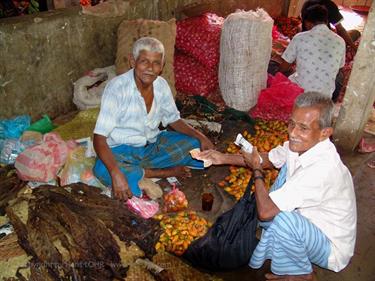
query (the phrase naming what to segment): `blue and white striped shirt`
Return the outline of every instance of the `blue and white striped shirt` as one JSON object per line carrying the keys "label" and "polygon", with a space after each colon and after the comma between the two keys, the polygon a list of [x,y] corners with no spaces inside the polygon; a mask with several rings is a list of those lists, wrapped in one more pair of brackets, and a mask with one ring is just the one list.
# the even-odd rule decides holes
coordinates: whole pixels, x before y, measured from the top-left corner
{"label": "blue and white striped shirt", "polygon": [[139,147],[156,141],[157,136],[160,132],[159,127],[161,121],[165,128],[167,125],[180,119],[180,114],[176,106],[169,86],[165,79],[159,76],[153,83],[154,93],[153,104],[148,114],[144,100],[136,85],[134,78],[134,71],[132,69],[127,72],[112,79],[106,86],[102,97],[101,106],[94,133],[107,137],[107,144],[112,147],[124,144]]}

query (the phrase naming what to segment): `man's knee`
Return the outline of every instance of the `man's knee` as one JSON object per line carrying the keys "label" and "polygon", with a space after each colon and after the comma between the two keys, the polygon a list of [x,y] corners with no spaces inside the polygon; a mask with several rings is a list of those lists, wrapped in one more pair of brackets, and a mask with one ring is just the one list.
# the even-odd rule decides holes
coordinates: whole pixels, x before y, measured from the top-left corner
{"label": "man's knee", "polygon": [[301,225],[301,220],[300,215],[295,212],[289,212],[283,211],[279,213],[279,214],[275,216],[273,220],[273,224],[275,224],[275,226],[280,227],[285,231],[292,235],[294,235],[299,232],[298,231]]}
{"label": "man's knee", "polygon": [[280,211],[274,218],[274,222],[278,222],[278,223],[282,221],[286,221],[288,218],[292,216],[292,212],[282,211]]}
{"label": "man's knee", "polygon": [[197,138],[185,135],[183,135],[184,138],[190,145],[191,146],[195,148],[199,148],[200,146],[200,142]]}

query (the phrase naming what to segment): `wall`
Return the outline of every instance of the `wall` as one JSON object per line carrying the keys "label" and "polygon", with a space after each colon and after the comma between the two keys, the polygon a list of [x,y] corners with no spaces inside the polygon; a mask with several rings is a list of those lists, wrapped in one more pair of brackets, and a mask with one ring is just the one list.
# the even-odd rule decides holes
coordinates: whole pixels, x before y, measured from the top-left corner
{"label": "wall", "polygon": [[103,67],[114,64],[116,49],[116,30],[122,20],[127,19],[145,18],[166,20],[174,17],[181,18],[185,16],[190,16],[208,6],[215,11],[223,15],[233,12],[236,7],[248,9],[263,6],[274,16],[280,15],[285,7],[283,6],[284,0],[235,0],[227,1],[161,0],[109,0],[121,3],[124,9],[116,12],[117,16],[95,16],[83,14],[79,7],[39,13],[34,15],[2,19],[0,25],[0,118],[9,118],[17,115],[28,114],[35,120],[46,114],[53,118],[61,114],[74,110],[76,106],[72,103],[73,83],[86,72],[94,68]]}

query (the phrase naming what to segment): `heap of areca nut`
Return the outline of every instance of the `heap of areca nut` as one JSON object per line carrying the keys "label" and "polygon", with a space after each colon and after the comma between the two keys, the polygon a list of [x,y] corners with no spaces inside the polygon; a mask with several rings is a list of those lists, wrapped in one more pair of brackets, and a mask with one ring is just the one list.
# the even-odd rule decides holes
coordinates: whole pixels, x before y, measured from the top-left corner
{"label": "heap of areca nut", "polygon": [[167,251],[175,254],[179,256],[183,254],[186,250],[192,241],[205,235],[208,229],[212,225],[206,220],[199,216],[196,212],[192,211],[185,211],[183,212],[179,212],[175,214],[169,214],[159,215],[153,218],[160,220],[160,225],[163,231],[158,241],[155,246],[156,251]]}
{"label": "heap of areca nut", "polygon": [[[285,121],[266,121],[258,119],[254,128],[256,133],[252,135],[245,130],[242,134],[252,145],[256,146],[259,152],[268,152],[273,148],[284,143],[288,139],[287,126]],[[234,196],[238,201],[242,197],[252,175],[251,170],[244,167],[230,166],[229,169],[230,174],[217,184],[230,194]],[[278,174],[278,170],[274,169],[265,169],[265,184],[268,189],[271,187]],[[230,143],[227,148],[226,151],[234,154],[239,153],[240,148],[233,143]]]}

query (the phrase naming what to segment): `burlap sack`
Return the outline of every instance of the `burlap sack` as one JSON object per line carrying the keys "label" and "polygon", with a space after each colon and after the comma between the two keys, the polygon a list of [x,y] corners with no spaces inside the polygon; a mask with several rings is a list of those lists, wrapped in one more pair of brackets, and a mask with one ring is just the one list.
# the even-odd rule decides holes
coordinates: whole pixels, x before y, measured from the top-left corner
{"label": "burlap sack", "polygon": [[220,48],[219,81],[220,89],[224,100],[227,105],[241,111],[247,111],[257,103],[258,96],[261,90],[266,87],[267,77],[267,69],[271,54],[272,46],[272,35],[273,19],[262,9],[257,9],[257,11],[242,11],[230,14],[225,21],[221,35]]}
{"label": "burlap sack", "polygon": [[116,62],[115,62],[117,74],[121,74],[130,69],[130,64],[128,60],[128,56],[132,51],[133,43],[138,39],[145,36],[155,37],[163,43],[165,50],[165,57],[166,61],[162,75],[167,81],[171,89],[174,97],[176,95],[174,75],[173,67],[174,49],[176,33],[176,24],[175,19],[172,19],[167,22],[142,19],[136,20],[126,20],[121,23],[118,29],[117,36],[118,36],[117,47]]}
{"label": "burlap sack", "polygon": [[160,186],[156,183],[151,180],[152,179],[147,178],[143,178],[138,184],[141,190],[142,190],[146,193],[149,198],[155,200],[162,197],[163,193],[163,192]]}

